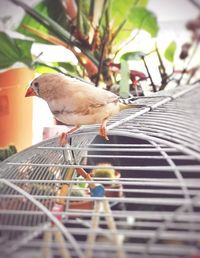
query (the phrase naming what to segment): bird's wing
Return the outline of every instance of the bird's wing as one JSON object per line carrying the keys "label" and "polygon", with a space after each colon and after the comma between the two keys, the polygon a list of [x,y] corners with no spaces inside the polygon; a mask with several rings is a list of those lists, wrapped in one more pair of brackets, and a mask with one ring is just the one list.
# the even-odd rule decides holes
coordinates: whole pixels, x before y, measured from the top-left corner
{"label": "bird's wing", "polygon": [[81,99],[86,102],[88,106],[96,107],[106,105],[110,103],[115,102],[119,99],[118,96],[111,92],[100,88],[96,88],[95,86],[91,86],[90,88],[86,87],[83,88],[85,89],[78,91],[80,92],[76,92],[76,95]]}
{"label": "bird's wing", "polygon": [[69,109],[73,112],[80,113],[87,113],[93,109],[101,107],[113,102],[114,103],[118,101],[119,97],[113,93],[109,91],[105,90],[83,82],[77,81],[79,80],[74,80],[71,86],[70,98],[68,102],[68,111]]}

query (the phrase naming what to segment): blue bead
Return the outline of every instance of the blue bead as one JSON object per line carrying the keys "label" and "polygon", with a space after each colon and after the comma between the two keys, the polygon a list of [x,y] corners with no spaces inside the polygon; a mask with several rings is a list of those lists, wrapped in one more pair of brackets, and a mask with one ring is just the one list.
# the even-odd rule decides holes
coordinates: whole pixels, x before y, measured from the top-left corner
{"label": "blue bead", "polygon": [[104,197],[105,195],[105,191],[104,186],[99,184],[100,185],[96,185],[96,187],[91,189],[90,188],[91,196],[94,197]]}

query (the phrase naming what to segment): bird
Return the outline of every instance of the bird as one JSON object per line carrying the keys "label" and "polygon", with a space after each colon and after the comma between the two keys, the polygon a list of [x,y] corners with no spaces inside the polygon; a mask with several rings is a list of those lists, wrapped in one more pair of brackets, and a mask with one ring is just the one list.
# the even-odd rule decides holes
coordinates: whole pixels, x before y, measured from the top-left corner
{"label": "bird", "polygon": [[119,96],[112,92],[99,87],[95,87],[92,83],[57,72],[53,73],[44,73],[32,80],[26,92],[25,97],[36,96],[41,98],[46,101],[52,113],[57,120],[67,125],[73,125],[73,128],[60,136],[60,144],[65,145],[68,141],[68,135],[77,130],[80,126],[85,125],[100,124],[99,134],[106,140],[108,140],[106,125],[110,117],[125,109],[142,107],[146,105],[129,104],[125,103]]}

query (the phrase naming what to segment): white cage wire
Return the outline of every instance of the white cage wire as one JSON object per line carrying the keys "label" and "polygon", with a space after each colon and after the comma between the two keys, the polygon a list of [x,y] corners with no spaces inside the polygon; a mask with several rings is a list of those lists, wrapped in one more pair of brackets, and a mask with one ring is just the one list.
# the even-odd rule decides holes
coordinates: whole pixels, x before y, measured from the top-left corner
{"label": "white cage wire", "polygon": [[[140,98],[136,102],[142,104],[147,104],[147,108],[125,110],[111,119],[108,126],[110,140],[106,142],[97,135],[97,126],[84,127],[71,136],[70,146],[60,147],[56,138],[42,142],[8,158],[0,166],[0,256],[14,258],[35,257],[50,258],[81,258],[100,257],[137,258],[150,257],[169,258],[189,258],[200,257],[200,132],[200,85],[180,87],[164,93],[158,93],[149,98]],[[104,177],[100,178],[91,177],[92,181],[80,178],[76,170],[81,167],[89,174],[97,168],[107,170],[111,168],[115,169],[115,178]],[[92,183],[96,185],[101,184],[105,187],[105,197],[92,196],[88,186]]]}

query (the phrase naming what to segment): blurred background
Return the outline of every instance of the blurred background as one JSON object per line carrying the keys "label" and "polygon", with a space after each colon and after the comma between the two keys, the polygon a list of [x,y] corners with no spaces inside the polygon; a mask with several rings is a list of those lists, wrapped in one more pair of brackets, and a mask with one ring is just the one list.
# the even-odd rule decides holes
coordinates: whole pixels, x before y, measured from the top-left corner
{"label": "blurred background", "polygon": [[103,87],[114,92],[122,97],[135,96],[144,96],[156,91],[165,90],[187,84],[191,84],[199,80],[199,60],[200,20],[199,16],[200,0],[173,0],[163,1],[157,0],[123,1],[96,1],[77,1],[73,0],[59,1],[45,1],[33,0],[29,1],[1,0],[0,13],[0,148],[6,148],[10,145],[16,146],[17,150],[21,150],[44,139],[48,138],[66,130],[66,126],[60,124],[54,119],[45,102],[37,98],[24,98],[25,91],[30,81],[41,73],[52,71],[57,71],[91,81],[98,87]]}

